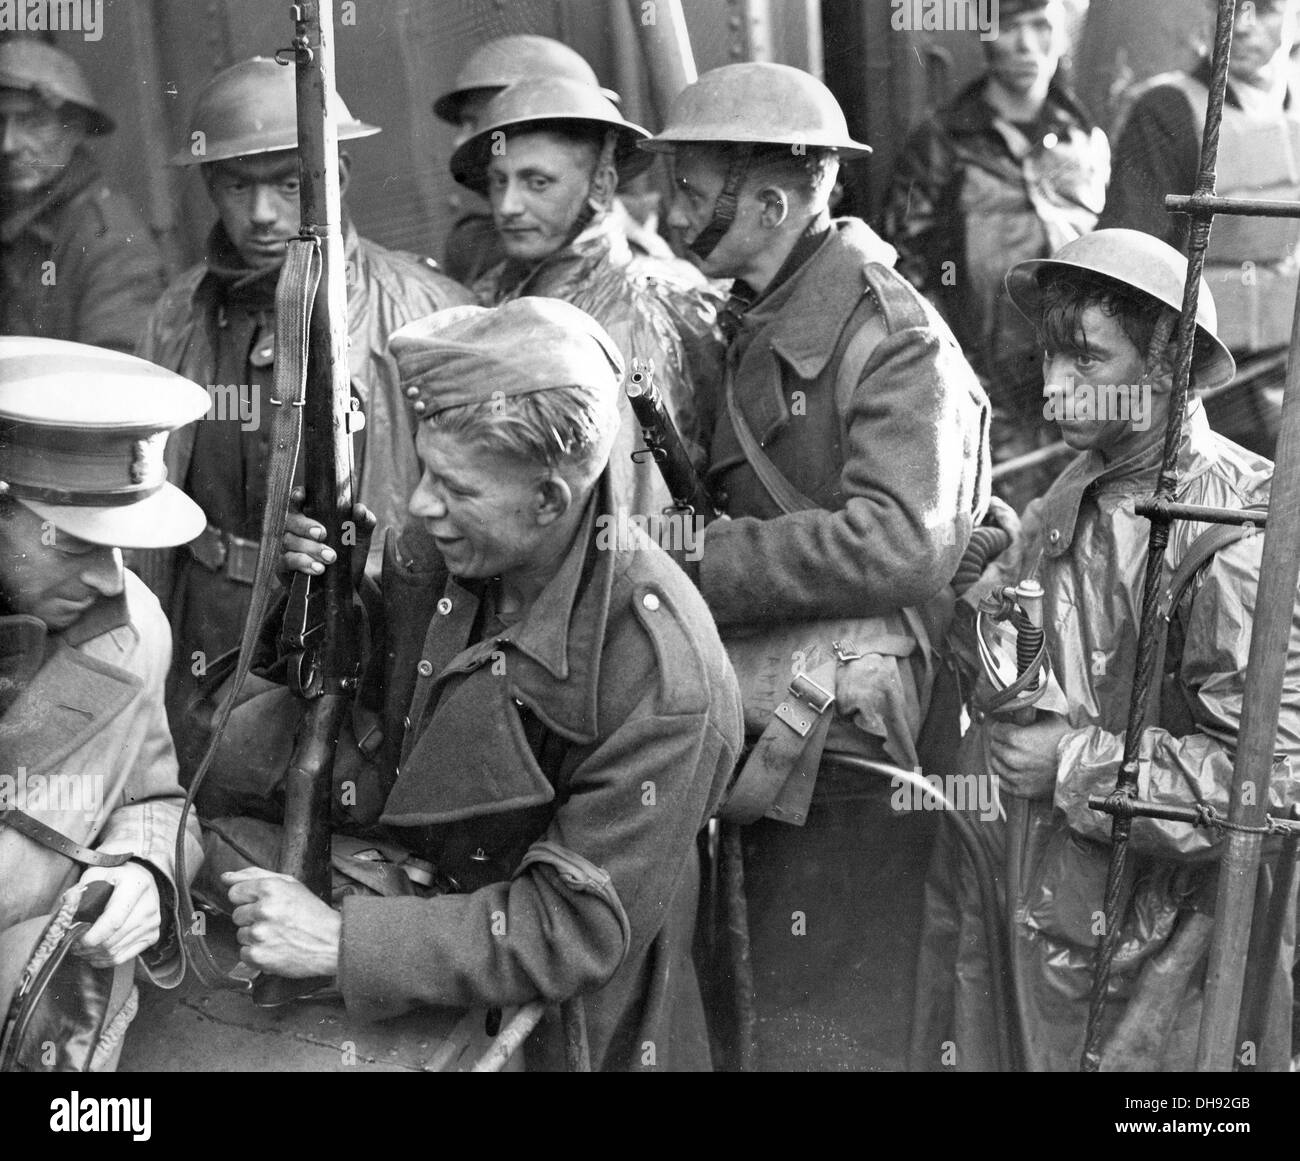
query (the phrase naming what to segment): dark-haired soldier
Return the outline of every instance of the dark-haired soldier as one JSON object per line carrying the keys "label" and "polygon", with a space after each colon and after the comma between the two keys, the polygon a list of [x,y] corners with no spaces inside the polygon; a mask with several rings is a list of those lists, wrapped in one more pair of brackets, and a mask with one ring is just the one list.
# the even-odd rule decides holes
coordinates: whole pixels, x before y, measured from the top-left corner
{"label": "dark-haired soldier", "polygon": [[[1045,495],[1027,508],[1019,538],[962,600],[967,614],[989,590],[1033,576],[1043,585],[1046,649],[1059,694],[1027,724],[989,714],[964,739],[960,771],[998,777],[1002,793],[1028,800],[1017,841],[1019,893],[1006,901],[1013,933],[1010,958],[1027,1070],[1075,1071],[1080,1063],[1107,876],[1111,818],[1088,807],[1088,797],[1113,789],[1123,755],[1137,651],[1150,523],[1134,507],[1156,488],[1172,395],[1174,343],[1158,339],[1181,305],[1188,263],[1175,249],[1143,232],[1106,228],[1070,243],[1048,259],[1020,263],[1008,273],[1008,291],[1044,339],[1044,384],[1063,439],[1079,453]],[[1210,805],[1226,816],[1237,748],[1263,538],[1203,539],[1215,525],[1176,520],[1164,556],[1171,590],[1166,647],[1141,748],[1139,798],[1157,803]],[[1135,817],[1120,939],[1103,1015],[1103,1070],[1182,1071],[1194,1066],[1223,832],[1178,822]],[[919,1069],[994,1069],[988,973],[978,894],[959,853],[939,847],[928,887],[928,928],[918,978],[912,1064]],[[1190,400],[1178,447],[1176,503],[1240,509],[1268,503],[1274,465],[1212,431],[1200,400]],[[1267,802],[1281,808],[1300,798],[1300,617],[1282,647],[1289,655]],[[1286,918],[1278,964],[1261,973],[1261,987],[1272,988],[1271,1024],[1252,1048],[1259,1068],[1287,1070],[1289,1056],[1295,909]],[[1235,363],[1216,331],[1215,299],[1201,282],[1192,385],[1211,389],[1231,380]],[[1005,820],[972,821],[972,830],[1001,867],[1010,841]]]}
{"label": "dark-haired soldier", "polygon": [[[181,552],[148,562],[145,574],[167,608],[176,638],[175,697],[216,657],[237,645],[249,602],[265,501],[266,468],[270,453],[269,391],[274,378],[275,293],[289,238],[299,229],[299,167],[293,71],[265,58],[251,58],[218,74],[199,92],[191,120],[189,145],[178,153],[175,164],[198,164],[220,219],[210,233],[205,260],[179,276],[158,304],[140,341],[139,354],[208,387],[214,403],[207,418],[182,428],[167,447],[170,477],[200,504],[207,516],[207,529]],[[408,321],[469,300],[469,292],[438,272],[432,260],[387,249],[361,237],[345,215],[344,242],[348,266],[349,368],[354,392],[367,419],[354,444],[359,469],[359,496],[384,527],[400,523],[419,472],[414,445],[415,419],[401,391],[386,337]],[[342,142],[380,131],[354,119],[339,98],[333,112]],[[351,160],[340,152],[340,184],[346,190]]]}

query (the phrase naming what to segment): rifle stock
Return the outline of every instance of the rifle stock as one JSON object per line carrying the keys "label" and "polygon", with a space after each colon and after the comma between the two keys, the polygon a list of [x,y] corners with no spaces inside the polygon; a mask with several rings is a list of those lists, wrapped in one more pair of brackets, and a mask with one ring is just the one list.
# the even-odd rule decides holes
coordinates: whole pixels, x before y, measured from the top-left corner
{"label": "rifle stock", "polygon": [[625,389],[629,402],[640,426],[649,453],[659,468],[677,509],[711,518],[716,512],[704,483],[688,453],[673,421],[654,382],[654,361],[633,360],[633,368]]}
{"label": "rifle stock", "polygon": [[[326,528],[325,542],[335,551],[338,561],[318,577],[295,574],[280,642],[290,659],[289,676],[294,693],[308,702],[285,779],[285,812],[279,871],[293,876],[327,901],[330,893],[330,799],[336,743],[354,692],[359,668],[352,586],[351,549],[356,540],[352,519],[352,433],[360,428],[361,413],[353,410],[347,361],[347,305],[336,126],[331,115],[335,89],[332,0],[308,0],[293,6],[300,179],[300,237],[315,240],[321,255],[321,275],[310,315],[304,417],[304,511]],[[274,1005],[318,990],[323,981],[262,976],[254,987],[254,998],[259,1004]]]}

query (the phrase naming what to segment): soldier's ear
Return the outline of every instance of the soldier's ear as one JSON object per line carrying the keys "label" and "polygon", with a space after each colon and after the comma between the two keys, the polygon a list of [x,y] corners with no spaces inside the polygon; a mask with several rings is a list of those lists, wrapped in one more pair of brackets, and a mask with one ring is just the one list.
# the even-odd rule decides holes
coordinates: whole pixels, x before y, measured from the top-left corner
{"label": "soldier's ear", "polygon": [[538,524],[544,526],[551,524],[562,517],[571,508],[574,498],[574,494],[569,482],[557,473],[550,473],[537,486],[535,511]]}
{"label": "soldier's ear", "polygon": [[608,209],[612,206],[617,186],[618,179],[616,169],[611,165],[601,164],[596,167],[591,180],[589,197],[601,210]]}
{"label": "soldier's ear", "polygon": [[762,207],[760,214],[760,222],[763,227],[770,229],[777,229],[786,221],[790,210],[789,195],[777,186],[766,186],[758,191],[756,196]]}
{"label": "soldier's ear", "polygon": [[339,172],[340,194],[341,197],[345,194],[350,180],[351,164],[350,154],[340,151],[339,156]]}

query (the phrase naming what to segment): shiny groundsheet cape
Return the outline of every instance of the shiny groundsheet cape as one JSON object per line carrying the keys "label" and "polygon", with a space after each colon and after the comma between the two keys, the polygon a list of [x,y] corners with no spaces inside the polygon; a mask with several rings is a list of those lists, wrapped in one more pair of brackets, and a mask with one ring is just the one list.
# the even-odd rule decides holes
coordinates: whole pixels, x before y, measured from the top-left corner
{"label": "shiny groundsheet cape", "polygon": [[[1111,789],[1121,758],[1138,634],[1149,522],[1134,513],[1135,501],[1153,491],[1154,465],[1118,464],[1107,471],[1089,454],[1075,460],[1044,499],[1029,506],[1019,540],[962,599],[971,604],[995,585],[1015,583],[1036,568],[1045,590],[1044,616],[1052,668],[1068,701],[1070,730],[1060,742],[1054,800],[1028,804],[1019,897],[1013,901],[1018,1006],[1028,1030],[1028,1067],[1033,1070],[1078,1070],[1109,851],[1110,818],[1087,807],[1087,796]],[[1169,647],[1191,715],[1185,727],[1149,727],[1144,735],[1139,795],[1147,800],[1186,804],[1200,799],[1226,815],[1241,710],[1262,539],[1247,537],[1220,550],[1201,572],[1178,612]],[[950,826],[942,829],[928,880],[926,927],[918,969],[911,1057],[916,1068],[976,1070],[992,1067],[988,970],[974,873]],[[1114,1028],[1144,964],[1167,947],[1192,910],[1212,910],[1220,836],[1176,822],[1135,818],[1130,851],[1132,870],[1123,939],[1112,982],[1109,1026]],[[1267,501],[1272,465],[1210,431],[1200,402],[1192,401],[1180,446],[1177,502],[1240,508]],[[1270,797],[1276,807],[1300,798],[1300,624],[1293,619]],[[1203,969],[1197,968],[1172,1022],[1167,1043],[1148,1063],[1152,1069],[1189,1067],[1195,1048]],[[1274,973],[1273,1034],[1259,1047],[1259,1067],[1284,1066],[1289,1036],[1294,914],[1283,937],[1283,969]],[[1006,822],[970,819],[1000,878],[1005,868]],[[1206,525],[1176,521],[1165,561],[1171,573]],[[957,772],[985,776],[982,731],[974,727],[963,743]]]}

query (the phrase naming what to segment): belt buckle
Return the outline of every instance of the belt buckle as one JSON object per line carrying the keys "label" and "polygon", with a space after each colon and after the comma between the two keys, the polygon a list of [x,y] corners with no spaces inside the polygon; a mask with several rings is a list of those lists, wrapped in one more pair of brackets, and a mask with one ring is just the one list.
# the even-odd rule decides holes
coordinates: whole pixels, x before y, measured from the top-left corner
{"label": "belt buckle", "polygon": [[223,538],[225,572],[228,578],[237,583],[251,585],[255,582],[260,543],[226,534]]}
{"label": "belt buckle", "polygon": [[824,713],[834,700],[834,693],[827,690],[805,673],[801,672],[793,678],[788,688],[791,695],[807,704],[818,715]]}
{"label": "belt buckle", "polygon": [[844,664],[853,660],[860,659],[864,656],[851,641],[844,639],[832,640],[832,649],[839,663]]}

